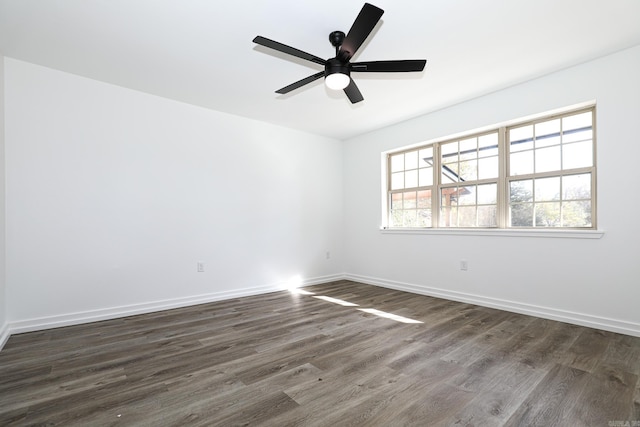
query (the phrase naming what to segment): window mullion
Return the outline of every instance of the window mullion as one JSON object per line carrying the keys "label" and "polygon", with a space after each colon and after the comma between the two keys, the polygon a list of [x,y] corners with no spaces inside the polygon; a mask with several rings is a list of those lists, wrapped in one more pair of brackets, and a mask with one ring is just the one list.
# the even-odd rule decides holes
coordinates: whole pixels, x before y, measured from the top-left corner
{"label": "window mullion", "polygon": [[498,157],[499,161],[498,182],[497,207],[497,220],[498,228],[507,228],[508,224],[509,210],[509,206],[508,193],[509,195],[507,173],[508,169],[509,147],[507,146],[506,127],[500,127],[498,131]]}
{"label": "window mullion", "polygon": [[386,177],[386,189],[385,193],[386,203],[386,208],[384,214],[384,227],[386,228],[390,227],[391,223],[391,207],[392,209],[391,200],[391,193],[392,195],[391,187],[392,177],[391,158],[391,154],[387,154],[386,159],[386,170],[387,168]]}
{"label": "window mullion", "polygon": [[440,144],[433,144],[433,156],[434,160],[433,173],[433,182],[432,207],[432,228],[439,228],[440,209],[440,205],[441,169]]}

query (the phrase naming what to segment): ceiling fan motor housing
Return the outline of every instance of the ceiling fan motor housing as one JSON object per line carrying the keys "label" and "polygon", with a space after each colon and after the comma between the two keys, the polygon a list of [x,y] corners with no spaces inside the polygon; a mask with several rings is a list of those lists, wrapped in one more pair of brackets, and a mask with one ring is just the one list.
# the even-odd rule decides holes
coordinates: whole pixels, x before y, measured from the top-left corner
{"label": "ceiling fan motor housing", "polygon": [[344,75],[350,76],[351,67],[349,62],[343,62],[337,58],[333,58],[328,60],[325,64],[325,77],[337,73],[346,74]]}

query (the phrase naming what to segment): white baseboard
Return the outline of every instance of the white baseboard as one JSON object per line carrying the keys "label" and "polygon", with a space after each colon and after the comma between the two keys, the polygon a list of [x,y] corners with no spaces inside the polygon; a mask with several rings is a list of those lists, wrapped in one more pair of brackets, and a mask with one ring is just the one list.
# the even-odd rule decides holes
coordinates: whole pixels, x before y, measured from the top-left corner
{"label": "white baseboard", "polygon": [[[242,297],[269,293],[283,290],[287,288],[286,284],[276,284],[229,291],[219,292],[137,304],[52,316],[11,322],[5,326],[6,341],[11,334],[22,333],[93,322],[107,320],[141,314],[189,306]],[[342,279],[344,275],[328,275],[302,280],[302,285],[307,286]]]}
{"label": "white baseboard", "polygon": [[[640,337],[640,324],[528,304],[412,284],[353,274],[336,274],[302,280],[301,286],[308,286],[340,280],[350,280],[361,283],[424,295],[462,302],[569,323],[629,335]],[[176,308],[280,291],[288,287],[284,284],[277,284],[179,298],[124,306],[31,319],[5,323],[0,329],[0,351],[12,334],[42,330],[112,319]]]}
{"label": "white baseboard", "polygon": [[344,279],[377,286],[424,295],[467,303],[553,320],[629,335],[640,337],[640,324],[614,319],[567,311],[546,307],[470,294],[430,287],[353,274],[345,274]]}
{"label": "white baseboard", "polygon": [[146,303],[127,305],[95,310],[16,321],[10,323],[10,330],[12,334],[36,331],[112,319],[188,306],[241,297],[277,291],[276,287],[263,286],[235,291],[230,291],[177,298],[169,300],[163,300]]}
{"label": "white baseboard", "polygon": [[0,328],[0,350],[3,350],[2,349],[8,340],[10,336],[9,324],[5,322]]}

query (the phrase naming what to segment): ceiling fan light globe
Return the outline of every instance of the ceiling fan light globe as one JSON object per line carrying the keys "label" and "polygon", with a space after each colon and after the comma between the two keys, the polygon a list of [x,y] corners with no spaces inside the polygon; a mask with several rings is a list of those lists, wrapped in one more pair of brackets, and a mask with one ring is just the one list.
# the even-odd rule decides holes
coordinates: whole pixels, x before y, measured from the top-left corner
{"label": "ceiling fan light globe", "polygon": [[346,74],[341,73],[337,72],[337,73],[330,74],[325,77],[325,84],[329,89],[334,90],[343,90],[349,85],[350,81],[350,77]]}

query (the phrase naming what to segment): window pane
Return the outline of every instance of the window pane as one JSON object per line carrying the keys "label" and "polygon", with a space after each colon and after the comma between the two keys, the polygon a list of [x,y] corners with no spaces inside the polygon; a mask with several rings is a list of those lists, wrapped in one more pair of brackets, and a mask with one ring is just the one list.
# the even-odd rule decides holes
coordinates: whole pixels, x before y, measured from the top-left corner
{"label": "window pane", "polygon": [[484,179],[497,178],[499,173],[499,164],[498,157],[479,158],[478,165],[478,179]]}
{"label": "window pane", "polygon": [[518,227],[529,227],[533,226],[533,203],[517,203],[511,205],[510,208],[511,226]]}
{"label": "window pane", "polygon": [[389,220],[390,224],[388,225],[391,227],[401,227],[403,223],[403,211],[401,210],[392,210],[391,213]]}
{"label": "window pane", "polygon": [[476,206],[460,206],[458,209],[458,227],[476,227]]}
{"label": "window pane", "polygon": [[584,130],[576,130],[566,131],[563,135],[563,143],[567,143],[581,141],[590,141],[593,137],[593,133],[591,129],[586,129]]}
{"label": "window pane", "polygon": [[457,206],[451,206],[442,204],[440,212],[440,217],[439,226],[444,227],[453,227],[457,226]]}
{"label": "window pane", "polygon": [[574,202],[565,202],[562,206],[562,227],[591,227],[591,201],[576,201]]}
{"label": "window pane", "polygon": [[419,152],[419,167],[432,166],[433,166],[433,148],[429,147],[430,148],[421,149]]}
{"label": "window pane", "polygon": [[475,192],[476,190],[476,186],[467,186],[463,187],[459,187],[458,194],[458,205],[467,205],[476,204],[476,196]]}
{"label": "window pane", "polygon": [[431,227],[432,225],[432,216],[431,209],[425,209],[423,210],[418,210],[417,213],[417,226],[420,227]]}
{"label": "window pane", "polygon": [[478,206],[478,220],[477,222],[479,227],[497,227],[497,208],[494,204],[493,206]]}
{"label": "window pane", "polygon": [[471,161],[466,161],[460,162],[459,171],[460,180],[467,181],[477,180],[477,160],[473,160]]}
{"label": "window pane", "polygon": [[562,124],[563,132],[576,129],[584,128],[592,126],[592,111],[587,112],[578,114],[562,118]]}
{"label": "window pane", "polygon": [[403,209],[415,209],[416,207],[416,194],[415,190],[410,192],[404,192],[403,195]]}
{"label": "window pane", "polygon": [[560,226],[560,202],[546,202],[544,203],[536,203],[534,208],[535,212],[535,225],[541,227],[555,227]]}
{"label": "window pane", "polygon": [[561,166],[560,150],[560,146],[555,146],[548,148],[540,149],[535,151],[535,172],[546,172],[560,170]]}
{"label": "window pane", "polygon": [[479,146],[478,157],[498,156],[498,132],[482,136],[478,138],[478,148]]}
{"label": "window pane", "polygon": [[420,187],[429,186],[433,185],[433,169],[434,168],[431,167],[427,168],[422,168],[418,170],[419,177],[418,179]]}
{"label": "window pane", "polygon": [[457,161],[458,146],[458,142],[449,142],[451,143],[442,144],[441,147],[441,155],[445,158],[455,161]]}
{"label": "window pane", "polygon": [[402,193],[392,193],[391,196],[391,209],[395,210],[402,209],[402,197],[403,199]]}
{"label": "window pane", "polygon": [[550,177],[552,178],[535,179],[535,201],[551,201],[560,200],[560,177]]}
{"label": "window pane", "polygon": [[593,158],[592,141],[587,141],[563,145],[563,169],[569,169],[593,166]]}
{"label": "window pane", "polygon": [[402,154],[399,154],[391,156],[391,171],[394,172],[398,172],[404,170],[404,155]]}
{"label": "window pane", "polygon": [[536,124],[535,127],[536,142],[535,143],[536,148],[560,144],[560,119],[556,119]]}
{"label": "window pane", "polygon": [[482,185],[477,185],[477,204],[497,204],[497,184],[486,184]]}
{"label": "window pane", "polygon": [[459,181],[459,163],[455,163],[451,164],[443,164],[442,169],[442,183],[446,183],[457,182]]}
{"label": "window pane", "polygon": [[477,158],[477,138],[472,138],[466,140],[460,141],[459,145],[460,155],[460,160],[466,160],[473,159]]}
{"label": "window pane", "polygon": [[418,186],[418,171],[416,170],[411,170],[406,172],[405,173],[405,188],[413,188]]}
{"label": "window pane", "polygon": [[418,165],[418,153],[417,151],[413,151],[411,152],[405,153],[405,170],[413,169],[417,169]]}
{"label": "window pane", "polygon": [[403,212],[403,226],[406,227],[415,227],[417,223],[416,210],[406,210],[404,211]]}
{"label": "window pane", "polygon": [[458,165],[457,142],[452,143],[448,143],[441,146],[442,175],[441,179],[443,183],[453,182],[457,182],[459,180],[458,171]]}
{"label": "window pane", "polygon": [[578,175],[571,175],[562,177],[563,199],[566,200],[570,200],[591,199],[591,174],[582,174]]}
{"label": "window pane", "polygon": [[443,188],[440,195],[441,199],[441,206],[449,206],[453,204],[457,204],[457,193],[458,189],[455,187],[452,188],[451,187],[447,188]]}
{"label": "window pane", "polygon": [[431,208],[431,191],[429,190],[423,190],[425,191],[420,191],[417,193],[418,197],[417,206],[419,208]]}
{"label": "window pane", "polygon": [[391,193],[390,204],[389,226],[394,227],[402,226],[403,221],[402,200],[402,193]]}
{"label": "window pane", "polygon": [[521,180],[519,181],[512,181],[510,184],[510,203],[524,202],[528,202],[533,201],[533,180]]}
{"label": "window pane", "polygon": [[510,160],[510,175],[512,176],[528,174],[533,173],[533,151],[528,151],[512,154],[511,153]]}
{"label": "window pane", "polygon": [[533,148],[533,125],[528,125],[530,126],[526,126],[510,129],[509,131],[510,151],[513,152],[520,151]]}
{"label": "window pane", "polygon": [[393,173],[391,176],[391,190],[395,190],[404,188],[404,172],[396,172],[398,173]]}

